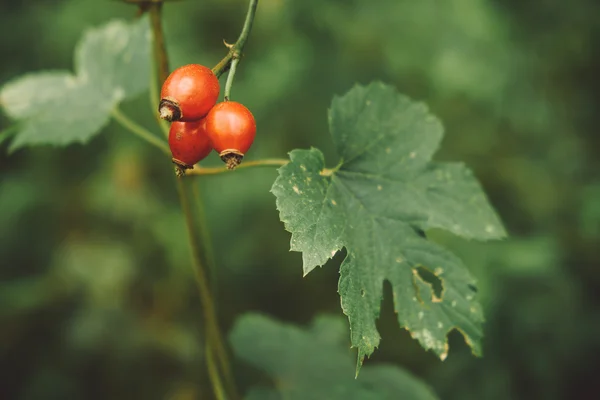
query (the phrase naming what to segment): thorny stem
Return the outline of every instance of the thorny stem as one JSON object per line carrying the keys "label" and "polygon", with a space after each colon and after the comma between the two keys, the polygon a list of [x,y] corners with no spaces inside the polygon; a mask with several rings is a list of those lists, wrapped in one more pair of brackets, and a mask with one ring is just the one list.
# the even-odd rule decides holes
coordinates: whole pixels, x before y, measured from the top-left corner
{"label": "thorny stem", "polygon": [[155,135],[131,119],[118,108],[115,107],[112,111],[111,114],[114,120],[127,129],[139,137],[145,140],[149,143],[159,148],[163,152],[168,155],[171,155],[170,150],[168,146],[164,141],[160,139]]}
{"label": "thorny stem", "polygon": [[240,58],[251,31],[256,11],[258,0],[250,0],[245,22],[239,37],[234,45],[231,46],[228,53],[212,70],[218,78],[230,67],[233,59]]}
{"label": "thorny stem", "polygon": [[[215,394],[219,399],[224,396],[219,372],[215,367],[215,356],[229,387],[229,396],[234,399],[238,397],[236,392],[235,385],[215,313],[215,308],[202,258],[201,247],[201,237],[194,222],[194,218],[189,199],[189,186],[182,179],[177,179],[177,184],[180,200],[188,231],[188,237],[192,256],[194,271],[199,292],[206,328],[206,348],[210,350],[206,356],[208,370]],[[156,85],[160,86],[169,75],[168,60],[162,27],[161,16],[162,2],[154,3],[150,9],[154,41],[154,57],[157,74]],[[199,212],[200,217],[198,223],[203,228],[206,224],[203,212]],[[196,207],[202,208],[199,194]],[[204,240],[209,232],[205,231]]]}

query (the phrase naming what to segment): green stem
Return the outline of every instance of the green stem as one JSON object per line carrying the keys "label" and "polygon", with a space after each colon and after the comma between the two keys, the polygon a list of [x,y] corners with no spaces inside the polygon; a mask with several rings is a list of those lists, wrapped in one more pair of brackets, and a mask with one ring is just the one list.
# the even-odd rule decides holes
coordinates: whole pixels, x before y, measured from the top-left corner
{"label": "green stem", "polygon": [[[196,243],[201,243],[203,251],[202,265],[208,265],[209,277],[207,278],[210,283],[209,289],[212,285],[211,299],[215,298],[217,279],[217,270],[212,247],[212,241],[206,220],[206,216],[204,210],[204,205],[200,193],[198,184],[189,183],[191,186],[191,195],[195,203],[196,219],[198,224],[194,226],[198,229],[195,234],[197,238]],[[207,325],[212,328],[213,336],[209,335],[210,340],[207,346],[212,343],[214,351],[232,397],[237,398],[235,383],[225,346],[218,328],[218,322],[216,319],[217,306],[213,300],[211,314],[215,316],[213,323]]]}
{"label": "green stem", "polygon": [[160,85],[157,76],[158,76],[157,72],[154,68],[150,78],[149,91],[149,98],[151,107],[156,121],[164,135],[168,138],[169,135],[170,125],[168,122],[160,118],[160,115],[158,110],[159,106],[160,89]]}
{"label": "green stem", "polygon": [[248,38],[252,28],[256,11],[258,0],[250,0],[248,10],[242,31],[236,43],[236,45],[241,53]]}
{"label": "green stem", "polygon": [[225,392],[220,380],[218,370],[215,365],[214,356],[212,349],[210,347],[210,343],[207,339],[205,347],[205,356],[207,359],[207,366],[209,375],[213,388],[214,393],[217,400],[223,400],[227,399]]}
{"label": "green stem", "polygon": [[[241,163],[234,171],[243,169],[260,167],[277,166],[281,167],[290,162],[286,159],[263,159],[261,160],[249,161]],[[228,172],[233,172],[225,167],[201,167],[197,165],[192,169],[186,172],[186,176],[194,176],[213,175],[220,174]]]}
{"label": "green stem", "polygon": [[160,88],[169,75],[169,65],[165,42],[161,16],[162,6],[162,2],[157,2],[149,5],[149,11],[153,35],[153,50],[155,62],[154,65],[154,72],[150,86],[151,103],[154,116],[164,135],[168,137],[169,131],[169,124],[160,118],[158,110],[159,104]]}
{"label": "green stem", "polygon": [[157,147],[166,154],[170,156],[171,154],[169,147],[165,142],[130,118],[119,109],[115,107],[112,111],[111,114],[114,120],[116,121],[125,128],[139,137],[145,140],[149,143]]}
{"label": "green stem", "polygon": [[[209,271],[209,278],[213,292],[213,297],[217,298],[217,291],[218,287],[216,263],[213,250],[213,246],[211,236],[206,224],[199,224],[200,228],[200,232],[202,240],[205,245],[205,258]],[[199,184],[193,185],[193,198],[195,203],[198,216],[197,221],[206,221],[206,216],[204,210],[205,209],[199,192]]]}
{"label": "green stem", "polygon": [[219,77],[230,67],[231,63],[234,58],[240,58],[252,28],[257,6],[259,0],[250,0],[245,22],[239,37],[234,45],[231,46],[227,55],[212,69],[216,76]]}
{"label": "green stem", "polygon": [[229,101],[231,88],[232,86],[234,77],[236,72],[237,66],[239,62],[239,58],[233,58],[228,75],[225,87],[224,94],[224,99],[225,101]]}
{"label": "green stem", "polygon": [[[210,344],[215,345],[214,349],[219,359],[226,354],[222,343],[215,311],[214,303],[211,295],[207,277],[200,252],[200,236],[196,228],[192,211],[189,200],[189,184],[177,178],[177,187],[179,194],[181,205],[185,218],[196,281],[205,322],[206,334],[206,348],[208,351],[206,355],[207,366],[212,383],[214,388],[222,388],[223,384],[218,373],[214,373],[215,369],[215,362]],[[219,396],[216,390],[215,395]]]}
{"label": "green stem", "polygon": [[162,2],[155,2],[150,6],[149,10],[153,35],[153,47],[155,63],[155,67],[157,71],[157,79],[159,83],[159,87],[166,80],[169,74],[169,65],[165,42],[161,16],[162,6]]}

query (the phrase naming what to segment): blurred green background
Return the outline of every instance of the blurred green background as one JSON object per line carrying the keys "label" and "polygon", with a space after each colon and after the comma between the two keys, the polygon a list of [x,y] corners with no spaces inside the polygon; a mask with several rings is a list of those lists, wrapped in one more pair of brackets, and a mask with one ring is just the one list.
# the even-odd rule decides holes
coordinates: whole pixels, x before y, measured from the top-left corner
{"label": "blurred green background", "polygon": [[[450,355],[444,363],[420,348],[396,322],[388,295],[379,322],[383,343],[366,365],[387,361],[401,365],[433,386],[442,399],[567,399],[600,398],[600,250],[600,3],[596,0],[551,1],[487,0],[260,0],[254,29],[231,94],[254,112],[260,130],[248,159],[285,156],[291,148],[322,148],[331,167],[337,163],[327,128],[326,110],[333,95],[345,93],[354,83],[383,80],[413,98],[425,101],[447,127],[439,160],[464,160],[478,176],[510,232],[510,239],[496,243],[467,242],[436,231],[432,236],[462,257],[476,276],[486,317],[483,359],[473,358],[459,334],[450,334]],[[204,372],[200,309],[170,161],[113,122],[86,146],[32,148],[7,155],[7,143],[0,144],[0,399],[190,399],[211,398]],[[341,314],[336,284],[341,256],[302,279],[301,254],[289,252],[289,237],[279,220],[270,186],[276,177],[276,169],[257,169],[202,179],[199,184],[205,204],[218,268],[218,309],[225,332],[244,311],[257,310],[285,321],[306,325],[317,313]],[[0,82],[37,70],[72,69],[72,50],[84,30],[113,18],[134,18],[137,9],[114,0],[30,0],[0,2]],[[247,6],[246,0],[189,0],[165,5],[165,27],[172,66],[195,62],[213,66],[225,54],[222,39],[236,40]],[[147,95],[123,107],[140,122],[156,131]],[[262,378],[243,362],[235,363],[241,390]],[[11,123],[0,115],[0,131]],[[206,164],[221,164],[213,153]]]}

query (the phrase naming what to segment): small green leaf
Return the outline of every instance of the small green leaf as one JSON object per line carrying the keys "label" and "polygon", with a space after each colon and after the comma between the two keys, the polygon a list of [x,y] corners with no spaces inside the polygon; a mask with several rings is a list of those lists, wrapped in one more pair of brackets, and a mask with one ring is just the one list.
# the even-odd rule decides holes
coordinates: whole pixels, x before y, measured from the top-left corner
{"label": "small green leaf", "polygon": [[135,96],[147,88],[150,74],[150,33],[148,19],[144,17],[134,23],[128,24],[118,21],[111,22],[101,28],[91,30],[84,35],[76,50],[76,75],[66,71],[47,71],[23,76],[3,86],[0,90],[0,104],[9,117],[20,122],[16,135],[10,147],[10,151],[24,146],[46,144],[62,146],[72,143],[84,143],[100,131],[109,120],[112,109],[123,99]]}
{"label": "small green leaf", "polygon": [[[326,169],[323,154],[317,149],[295,150],[290,153],[291,162],[279,170],[279,176],[272,187],[281,219],[292,234],[291,249],[302,252],[304,275],[323,264],[344,246],[348,251],[340,270],[339,292],[343,311],[350,319],[352,345],[358,348],[358,368],[379,344],[380,338],[375,323],[379,315],[385,279],[392,284],[395,307],[400,325],[406,327],[425,349],[432,349],[442,360],[448,352],[446,334],[453,329],[459,329],[475,354],[480,354],[481,325],[483,318],[480,306],[474,297],[474,281],[461,261],[450,253],[426,239],[424,231],[433,228],[441,228],[466,238],[485,240],[505,237],[504,228],[471,172],[463,164],[431,162],[431,158],[437,149],[443,134],[442,126],[423,104],[413,102],[390,87],[375,83],[365,87],[358,86],[342,97],[334,98],[329,115],[330,129],[341,163],[333,170]],[[419,273],[419,267],[424,268],[440,279],[442,286],[441,298],[436,295],[430,283],[424,280]]]}
{"label": "small green leaf", "polygon": [[334,399],[390,399],[432,400],[437,398],[430,388],[413,376],[397,367],[388,365],[367,366],[359,379],[354,379],[352,355],[344,338],[347,327],[341,318],[321,316],[315,320],[309,329],[303,329],[278,322],[267,317],[255,314],[248,314],[239,318],[231,333],[230,340],[236,355],[267,373],[276,383],[277,390],[261,387],[253,388],[246,399],[287,399],[291,400]]}

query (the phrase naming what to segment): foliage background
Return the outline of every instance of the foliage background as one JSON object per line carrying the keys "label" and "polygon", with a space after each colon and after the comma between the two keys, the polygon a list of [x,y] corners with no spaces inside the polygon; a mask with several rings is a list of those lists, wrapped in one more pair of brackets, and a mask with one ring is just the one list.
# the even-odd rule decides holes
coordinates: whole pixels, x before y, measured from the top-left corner
{"label": "foliage background", "polygon": [[[473,358],[459,335],[452,334],[450,355],[444,363],[422,349],[397,324],[387,297],[379,324],[383,344],[366,365],[391,360],[426,380],[443,399],[538,399],[587,398],[600,392],[596,375],[600,350],[600,273],[597,250],[600,243],[600,112],[600,5],[596,0],[552,1],[445,0],[305,1],[261,0],[254,29],[231,94],[254,110],[260,131],[249,158],[283,156],[293,148],[319,147],[333,161],[333,147],[327,131],[326,110],[333,95],[344,93],[355,83],[382,79],[413,98],[426,101],[445,124],[446,134],[438,160],[464,160],[477,174],[510,233],[508,241],[485,244],[464,241],[436,232],[434,237],[461,256],[477,277],[486,315],[484,359]],[[0,148],[0,399],[209,398],[199,343],[199,306],[170,163],[158,152],[112,123],[88,145],[56,149],[43,146],[6,155],[6,142]],[[276,176],[275,170],[261,169],[202,179],[201,184],[218,266],[218,305],[223,328],[229,331],[237,316],[254,309],[291,323],[306,324],[318,313],[341,314],[337,286],[339,256],[327,266],[302,279],[301,254],[289,252],[289,236],[279,221],[270,187]],[[86,28],[116,17],[132,18],[136,9],[116,1],[71,0],[0,2],[0,82],[37,70],[71,69],[73,46]],[[165,6],[167,44],[173,66],[194,62],[213,65],[225,54],[222,39],[235,40],[246,9],[246,0],[189,0]],[[125,105],[126,110],[153,129],[147,95]],[[265,378],[241,361],[236,366],[241,388]],[[0,115],[0,131],[10,124]],[[221,162],[213,154],[207,163],[217,165]]]}

